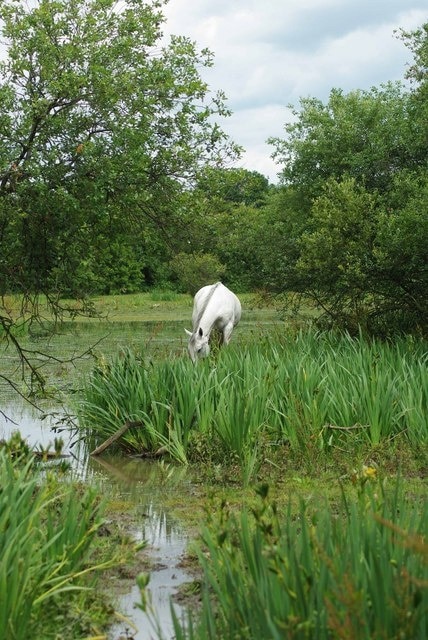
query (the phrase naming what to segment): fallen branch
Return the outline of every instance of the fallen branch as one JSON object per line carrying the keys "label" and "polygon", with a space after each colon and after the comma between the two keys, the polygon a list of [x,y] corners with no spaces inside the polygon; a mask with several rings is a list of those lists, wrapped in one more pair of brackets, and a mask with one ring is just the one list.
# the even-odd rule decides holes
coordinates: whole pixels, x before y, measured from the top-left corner
{"label": "fallen branch", "polygon": [[106,450],[109,446],[120,438],[129,428],[136,427],[141,427],[145,424],[141,421],[126,421],[122,426],[105,441],[100,445],[96,449],[89,454],[92,456],[96,456]]}
{"label": "fallen branch", "polygon": [[358,424],[350,426],[339,426],[331,424],[327,424],[329,425],[325,425],[325,427],[334,430],[346,431],[362,429],[368,428],[368,425],[362,425]]}

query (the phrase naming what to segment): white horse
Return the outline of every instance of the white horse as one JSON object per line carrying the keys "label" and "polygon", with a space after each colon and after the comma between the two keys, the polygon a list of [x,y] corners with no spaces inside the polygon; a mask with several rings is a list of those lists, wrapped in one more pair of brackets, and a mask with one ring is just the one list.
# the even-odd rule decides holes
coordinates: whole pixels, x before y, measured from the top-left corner
{"label": "white horse", "polygon": [[192,317],[193,331],[184,330],[190,336],[188,346],[189,354],[194,363],[197,357],[204,357],[208,355],[210,350],[209,343],[210,335],[213,329],[217,329],[221,335],[221,344],[229,344],[233,329],[238,323],[241,317],[241,305],[237,296],[219,281],[215,284],[205,286],[198,291],[194,298],[194,304]]}

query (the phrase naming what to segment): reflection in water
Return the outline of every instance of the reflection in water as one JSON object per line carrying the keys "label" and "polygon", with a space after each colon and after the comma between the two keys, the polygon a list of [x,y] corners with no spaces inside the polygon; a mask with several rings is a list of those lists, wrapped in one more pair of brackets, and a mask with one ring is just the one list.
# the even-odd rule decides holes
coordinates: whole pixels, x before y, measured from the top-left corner
{"label": "reflection in water", "polygon": [[[148,589],[155,618],[162,637],[166,640],[174,637],[170,606],[170,599],[179,585],[190,578],[178,565],[186,547],[188,539],[185,533],[162,507],[162,495],[175,490],[174,484],[182,489],[185,469],[174,469],[173,479],[169,478],[169,466],[158,463],[152,463],[139,459],[109,455],[90,459],[87,466],[89,475],[93,474],[98,483],[113,484],[122,497],[138,506],[140,515],[131,533],[137,542],[144,541],[149,545],[148,549],[153,566]],[[111,640],[115,640],[124,635],[128,626],[134,640],[149,640],[158,636],[149,617],[134,604],[141,601],[139,589],[135,583],[130,591],[120,598],[117,606],[118,610],[130,620],[135,628],[124,622],[113,626],[109,636]],[[181,609],[177,604],[173,606],[179,616]]]}
{"label": "reflection in water", "polygon": [[[135,529],[134,533],[137,540],[145,540],[149,545],[149,551],[153,565],[150,575],[150,580],[148,588],[153,614],[151,618],[134,604],[142,601],[138,588],[135,584],[130,591],[120,598],[117,609],[128,618],[129,618],[137,631],[132,628],[132,637],[136,640],[146,640],[159,637],[155,630],[155,625],[165,640],[174,637],[171,616],[171,597],[179,585],[190,578],[177,564],[186,548],[187,539],[183,532],[170,521],[167,513],[156,508],[153,502],[146,506],[145,512],[140,527]],[[121,623],[111,628],[109,639],[116,640],[123,635],[129,624]],[[175,610],[178,616],[181,610],[179,606],[174,604]]]}
{"label": "reflection in water", "polygon": [[[55,438],[60,437],[64,440],[64,453],[68,455],[74,475],[86,482],[94,482],[105,492],[114,493],[135,504],[141,516],[130,533],[134,536],[136,541],[146,541],[153,566],[150,576],[149,589],[153,611],[164,640],[173,639],[173,633],[169,600],[179,585],[190,578],[177,564],[186,548],[187,536],[162,507],[162,496],[185,486],[186,469],[174,468],[174,474],[170,478],[170,467],[157,462],[152,463],[139,459],[110,455],[95,458],[91,458],[83,447],[76,451],[66,430],[57,435],[53,429],[58,422],[50,416],[43,417],[42,413],[24,402],[2,406],[0,413],[0,439],[8,439],[13,431],[19,430],[30,446],[46,448],[54,443]],[[148,640],[158,637],[147,615],[134,605],[141,600],[137,584],[129,592],[123,595],[117,604],[117,610],[132,622],[132,626],[124,622],[113,627],[109,637],[113,640],[125,635],[127,626],[135,640]],[[180,614],[180,606],[174,605],[176,612]]]}
{"label": "reflection in water", "polygon": [[49,446],[53,447],[55,439],[61,438],[64,443],[63,452],[68,455],[72,455],[70,432],[67,430],[55,430],[58,425],[59,416],[64,415],[64,409],[49,406],[44,414],[43,405],[39,409],[26,402],[21,399],[12,403],[11,401],[7,402],[0,407],[0,439],[9,439],[11,435],[14,431],[19,431],[21,435],[32,448],[41,448],[45,449]]}

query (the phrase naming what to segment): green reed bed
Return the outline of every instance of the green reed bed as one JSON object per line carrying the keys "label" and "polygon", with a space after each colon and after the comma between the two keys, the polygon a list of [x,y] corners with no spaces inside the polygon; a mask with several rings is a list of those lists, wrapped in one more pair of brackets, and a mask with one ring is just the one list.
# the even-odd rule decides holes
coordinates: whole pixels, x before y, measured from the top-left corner
{"label": "green reed bed", "polygon": [[363,486],[367,478],[362,478],[359,498],[344,500],[340,515],[327,504],[315,506],[302,502],[297,513],[290,508],[284,512],[268,500],[266,486],[260,489],[261,503],[250,512],[230,513],[225,505],[209,521],[202,534],[198,556],[203,569],[202,608],[195,619],[194,612],[185,623],[175,620],[176,640],[230,640],[279,640],[285,638],[300,640],[328,640],[332,638],[358,640],[381,639],[396,640],[401,639],[424,640],[428,633],[428,511],[427,504],[418,504],[405,498],[397,487],[387,492],[377,480],[374,487]]}
{"label": "green reed bed", "polygon": [[212,462],[236,461],[247,478],[262,460],[254,459],[269,446],[286,446],[292,453],[305,454],[309,445],[317,451],[326,453],[336,447],[351,450],[379,445],[399,437],[416,450],[427,445],[428,383],[428,352],[426,343],[402,338],[393,343],[385,343],[329,333],[308,331],[234,344],[194,366],[187,357],[149,363],[129,351],[119,354],[108,363],[101,363],[86,380],[78,410],[81,436],[93,446],[108,438],[128,420],[141,422],[141,426],[128,430],[118,445],[128,451],[155,452],[161,447],[180,462],[197,459],[197,451],[209,447]]}
{"label": "green reed bed", "polygon": [[89,594],[90,578],[98,571],[112,566],[112,562],[93,559],[92,549],[97,532],[103,520],[100,501],[93,489],[78,490],[65,482],[59,482],[50,474],[42,478],[35,468],[35,460],[29,456],[24,460],[12,457],[5,449],[0,449],[0,638],[19,640],[62,637],[67,638],[85,637],[89,629],[83,612],[77,613],[81,607],[84,612],[89,596],[82,595],[79,601],[77,594]]}

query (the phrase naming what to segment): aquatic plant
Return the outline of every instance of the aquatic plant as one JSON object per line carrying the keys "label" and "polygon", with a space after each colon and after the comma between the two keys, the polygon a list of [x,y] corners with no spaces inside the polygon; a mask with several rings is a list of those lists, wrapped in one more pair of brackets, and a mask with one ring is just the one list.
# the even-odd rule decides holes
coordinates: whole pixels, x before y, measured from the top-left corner
{"label": "aquatic plant", "polygon": [[333,638],[362,640],[368,638],[406,638],[425,640],[428,630],[428,585],[427,504],[416,504],[407,500],[397,487],[390,491],[383,490],[380,483],[362,482],[359,497],[353,500],[345,499],[340,510],[324,504],[315,508],[303,500],[297,514],[290,509],[281,513],[276,504],[269,500],[266,486],[259,487],[260,505],[249,513],[246,509],[238,515],[229,512],[225,503],[216,516],[211,517],[203,531],[198,555],[204,572],[204,590],[200,613],[190,612],[184,624],[173,611],[176,640],[229,640],[279,640],[286,637],[298,640],[326,640]]}
{"label": "aquatic plant", "polygon": [[70,606],[70,592],[87,588],[85,577],[97,570],[111,566],[112,562],[97,562],[90,559],[90,551],[97,531],[102,521],[102,509],[100,501],[94,489],[82,489],[77,496],[75,487],[48,477],[42,483],[34,468],[34,458],[12,457],[4,447],[0,453],[0,637],[21,640],[46,637],[46,627],[51,626],[50,617],[61,609],[68,610]]}
{"label": "aquatic plant", "polygon": [[352,449],[377,445],[400,436],[416,449],[427,445],[426,416],[428,412],[428,349],[426,343],[402,338],[393,343],[374,341],[326,332],[304,331],[231,346],[212,358],[193,366],[187,357],[148,363],[128,350],[95,369],[87,380],[77,408],[82,438],[99,443],[121,427],[127,420],[141,421],[143,427],[130,430],[118,441],[123,450],[154,453],[161,448],[178,461],[185,462],[194,454],[192,447],[195,437],[202,438],[212,447],[214,462],[238,461],[247,480],[254,476],[260,462],[254,458],[267,440],[288,446],[292,452],[305,453],[310,445],[317,453],[326,453],[350,440]]}

